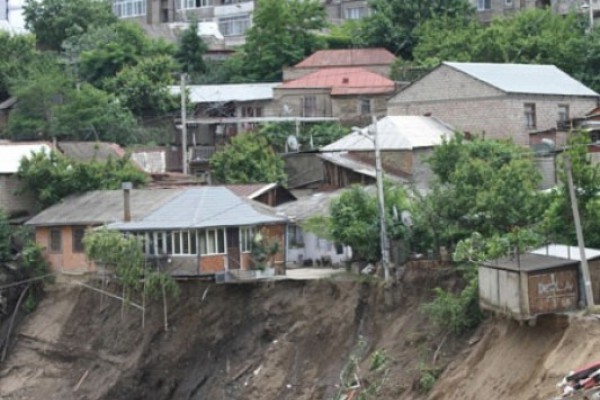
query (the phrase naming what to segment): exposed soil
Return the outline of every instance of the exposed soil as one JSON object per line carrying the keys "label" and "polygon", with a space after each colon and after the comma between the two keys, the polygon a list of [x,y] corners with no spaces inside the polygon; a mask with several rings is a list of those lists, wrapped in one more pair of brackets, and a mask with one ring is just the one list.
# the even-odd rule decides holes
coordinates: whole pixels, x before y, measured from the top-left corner
{"label": "exposed soil", "polygon": [[[441,285],[455,289],[461,282],[451,271],[409,270],[401,284],[385,289],[378,283],[353,280],[292,281],[225,285],[183,281],[180,298],[169,302],[169,330],[164,331],[162,302],[153,303],[146,312],[145,329],[141,327],[141,311],[130,307],[122,317],[120,301],[105,298],[102,304],[98,293],[69,285],[56,285],[38,309],[24,323],[10,357],[0,371],[0,399],[104,399],[117,400],[154,399],[262,399],[266,400],[351,398],[372,399],[429,399],[433,400],[484,399],[545,399],[556,393],[554,385],[566,371],[598,357],[600,346],[600,324],[592,318],[569,322],[564,319],[541,320],[535,328],[502,320],[490,320],[473,335],[461,338],[443,337],[419,310],[419,305],[431,296],[431,288]],[[445,370],[430,394],[420,393],[418,381],[424,369]]]}

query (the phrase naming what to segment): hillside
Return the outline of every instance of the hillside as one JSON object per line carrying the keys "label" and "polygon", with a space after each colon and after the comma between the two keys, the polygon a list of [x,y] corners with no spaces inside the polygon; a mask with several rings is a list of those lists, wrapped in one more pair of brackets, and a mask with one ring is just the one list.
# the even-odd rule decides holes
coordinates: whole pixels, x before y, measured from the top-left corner
{"label": "hillside", "polygon": [[[164,332],[162,304],[153,304],[147,313],[145,330],[141,330],[141,316],[138,310],[129,307],[122,318],[120,302],[113,300],[101,302],[99,293],[71,285],[57,285],[21,328],[18,341],[9,359],[0,371],[0,399],[128,399],[323,399],[352,398],[352,389],[340,390],[340,383],[363,388],[361,399],[543,399],[555,393],[554,385],[566,369],[594,358],[600,346],[600,325],[595,320],[541,321],[536,327],[520,326],[509,321],[491,320],[471,336],[444,341],[419,310],[419,304],[428,298],[434,286],[458,287],[460,280],[450,271],[409,270],[401,284],[385,290],[379,283],[346,278],[339,280],[270,282],[232,285],[219,285],[183,281],[180,299],[170,302],[169,331]],[[437,353],[434,372],[450,364],[428,396],[419,392],[419,377],[432,366],[434,355],[443,340],[443,345]]]}

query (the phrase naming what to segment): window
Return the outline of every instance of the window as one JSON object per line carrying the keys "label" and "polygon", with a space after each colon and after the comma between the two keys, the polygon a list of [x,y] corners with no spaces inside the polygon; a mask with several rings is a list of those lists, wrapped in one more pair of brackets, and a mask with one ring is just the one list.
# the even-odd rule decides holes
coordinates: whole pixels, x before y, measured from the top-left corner
{"label": "window", "polygon": [[477,0],[477,10],[480,11],[490,10],[491,8],[491,0]]}
{"label": "window", "polygon": [[74,227],[72,230],[72,249],[73,253],[80,253],[84,252],[84,248],[83,243],[82,241],[85,234],[85,228],[81,227]]}
{"label": "window", "polygon": [[535,129],[536,127],[536,107],[535,103],[525,103],[524,106],[524,111],[526,126],[526,128],[531,129]]}
{"label": "window", "polygon": [[50,237],[49,238],[49,248],[51,252],[61,252],[62,250],[62,239],[61,230],[58,228],[52,228],[49,233]]}
{"label": "window", "polygon": [[201,254],[225,254],[225,242],[224,229],[209,229],[211,230],[201,231],[199,235],[200,249]]}
{"label": "window", "polygon": [[198,8],[207,7],[212,5],[212,1],[210,0],[178,0],[178,3],[179,9],[193,9]]}
{"label": "window", "polygon": [[559,104],[558,107],[558,121],[561,122],[566,122],[570,119],[569,110],[569,105],[563,104]]}
{"label": "window", "polygon": [[507,7],[511,7],[513,5],[513,1],[511,0],[505,0],[505,6]]}
{"label": "window", "polygon": [[240,250],[243,252],[250,252],[252,248],[252,243],[254,238],[255,232],[255,228],[251,227],[247,228],[240,228]]}
{"label": "window", "polygon": [[183,230],[181,231],[174,231],[171,233],[172,241],[172,254],[177,255],[193,255],[197,254],[197,238],[196,231],[192,230]]}
{"label": "window", "polygon": [[367,7],[352,7],[350,8],[346,8],[345,11],[345,19],[354,20],[358,20],[366,16],[367,16],[368,12],[367,11]]}
{"label": "window", "polygon": [[371,100],[369,99],[359,99],[359,110],[360,114],[371,114],[372,110],[371,105]]}
{"label": "window", "polygon": [[240,36],[244,35],[246,31],[250,26],[250,18],[247,14],[246,16],[242,16],[223,18],[219,20],[219,29],[223,36]]}
{"label": "window", "polygon": [[146,15],[146,0],[112,0],[112,6],[113,12],[117,17],[122,18],[140,16]]}
{"label": "window", "polygon": [[317,101],[316,96],[305,96],[303,99],[303,110],[304,116],[310,117],[312,116],[316,116],[317,110]]}
{"label": "window", "polygon": [[288,239],[290,246],[297,247],[304,247],[304,243],[303,232],[301,228],[297,225],[289,225],[288,228]]}

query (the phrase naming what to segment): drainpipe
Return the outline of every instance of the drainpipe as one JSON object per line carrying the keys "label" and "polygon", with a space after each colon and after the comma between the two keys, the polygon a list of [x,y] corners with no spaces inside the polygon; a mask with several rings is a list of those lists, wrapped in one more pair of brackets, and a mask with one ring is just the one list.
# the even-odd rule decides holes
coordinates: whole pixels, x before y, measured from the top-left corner
{"label": "drainpipe", "polygon": [[131,221],[130,195],[130,194],[132,187],[132,182],[123,182],[122,185],[123,194],[124,198],[124,215],[123,219],[125,223]]}

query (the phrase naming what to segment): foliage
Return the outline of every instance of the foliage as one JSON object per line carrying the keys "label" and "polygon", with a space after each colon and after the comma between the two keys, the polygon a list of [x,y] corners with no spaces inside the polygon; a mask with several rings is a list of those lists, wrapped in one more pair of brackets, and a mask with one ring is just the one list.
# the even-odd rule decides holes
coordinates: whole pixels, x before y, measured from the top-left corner
{"label": "foliage", "polygon": [[413,49],[418,42],[420,38],[415,32],[415,28],[436,16],[442,16],[468,18],[474,14],[473,6],[466,0],[370,0],[369,5],[372,11],[370,15],[362,20],[360,35],[364,44],[369,47],[384,47],[405,59],[411,59]]}
{"label": "foliage", "polygon": [[264,270],[265,268],[273,266],[273,257],[279,252],[281,245],[278,240],[270,240],[261,233],[257,233],[253,239],[251,247],[251,257],[257,269]]}
{"label": "foliage", "polygon": [[420,366],[419,388],[419,392],[425,394],[423,393],[427,393],[432,390],[437,380],[437,374],[432,369],[428,368],[423,365]]}
{"label": "foliage", "polygon": [[43,255],[43,248],[32,240],[25,244],[20,254],[21,266],[28,272],[28,276],[37,277],[47,274],[50,269],[48,264]]}
{"label": "foliage", "polygon": [[149,298],[153,299],[157,298],[161,295],[163,290],[166,295],[173,297],[178,297],[180,293],[180,287],[170,275],[155,270],[153,271],[146,272],[145,279],[145,291]]}
{"label": "foliage", "polygon": [[117,19],[112,11],[110,2],[91,0],[28,0],[25,5],[23,11],[27,29],[34,33],[39,47],[43,49],[59,51],[64,40],[72,36],[83,34],[93,26],[103,26],[115,23]]}
{"label": "foliage", "polygon": [[[582,131],[571,133],[565,153],[571,160],[573,181],[575,186],[582,227],[586,246],[600,248],[600,202],[597,195],[600,190],[600,165],[591,162],[588,152],[589,135]],[[544,213],[543,234],[551,241],[568,244],[576,244],[576,237],[566,175],[563,170],[564,162],[561,158],[559,165],[560,170],[559,175],[560,185],[556,190],[549,194],[550,202]]]}
{"label": "foliage", "polygon": [[291,135],[296,135],[300,149],[319,148],[327,145],[335,141],[348,134],[348,129],[336,122],[332,123],[318,123],[307,125],[302,125],[298,133],[293,123],[287,122],[282,123],[269,123],[263,124],[258,128],[258,133],[267,137],[273,148],[280,153],[285,152],[287,139]]}
{"label": "foliage", "polygon": [[157,115],[171,112],[178,107],[178,99],[170,94],[167,86],[173,82],[172,75],[177,68],[174,59],[165,55],[142,59],[138,64],[131,66],[126,66],[113,78],[106,80],[106,89],[116,94],[124,106],[128,107],[135,115]]}
{"label": "foliage", "polygon": [[422,305],[422,309],[441,330],[452,332],[456,334],[461,334],[477,326],[483,318],[483,314],[479,308],[478,285],[477,271],[476,266],[466,267],[466,273],[467,285],[460,293],[456,294],[446,291],[439,287],[434,289],[435,297],[431,302]]}
{"label": "foliage", "polygon": [[110,158],[105,162],[93,160],[89,162],[83,162],[73,161],[56,152],[53,151],[49,153],[41,152],[33,154],[28,158],[22,158],[17,176],[23,183],[24,189],[32,193],[43,208],[49,206],[71,194],[103,189],[119,189],[122,182],[129,181],[136,186],[145,184],[147,179],[144,173],[131,164],[128,157],[117,159]]}
{"label": "foliage", "polygon": [[179,39],[177,52],[175,54],[175,59],[179,62],[182,71],[193,76],[205,73],[207,69],[207,65],[204,61],[204,55],[208,50],[208,46],[199,35],[198,30],[198,22],[193,19],[189,22],[189,27],[181,35]]}
{"label": "foliage", "polygon": [[515,234],[505,238],[515,240],[521,237],[518,233],[536,225],[542,212],[540,196],[537,190],[540,177],[525,150],[509,142],[478,139],[468,142],[459,134],[455,138],[438,147],[429,161],[436,178],[430,193],[419,204],[415,219],[420,227],[422,235],[431,234],[431,239],[424,238],[423,242],[433,243],[436,247],[445,246],[451,250],[457,242],[469,237],[473,232],[477,232],[487,239],[497,235]]}
{"label": "foliage", "polygon": [[5,210],[0,209],[0,262],[9,260],[11,253],[11,246],[12,230],[9,223],[8,217],[4,211]]}
{"label": "foliage", "polygon": [[[373,261],[379,260],[381,255],[380,240],[380,227],[379,208],[376,194],[367,192],[363,187],[355,185],[330,202],[328,217],[319,216],[311,218],[303,224],[303,228],[317,235],[351,247],[354,259],[358,260]],[[410,210],[411,206],[406,192],[401,186],[394,186],[386,182],[384,188],[385,207],[387,230],[390,239],[405,238],[407,234],[406,229],[400,222],[395,219],[395,214],[405,210]]]}
{"label": "foliage", "polygon": [[287,178],[284,169],[284,162],[273,150],[270,146],[267,138],[263,135],[255,133],[242,133],[232,138],[230,143],[221,151],[214,154],[210,161],[211,169],[213,176],[218,182],[230,184],[235,183],[258,183],[275,182],[284,184]]}
{"label": "foliage", "polygon": [[24,66],[32,62],[38,55],[35,46],[35,38],[31,35],[10,35],[5,32],[0,32],[0,54],[2,54],[0,61],[0,102],[9,96],[9,87],[10,80],[15,78],[23,73]]}
{"label": "foliage", "polygon": [[355,34],[360,28],[360,21],[356,20],[346,20],[341,24],[337,25],[333,25],[329,28],[329,32],[324,37],[326,44],[325,48],[332,49],[345,49],[349,48],[360,47],[362,43],[360,38]]}
{"label": "foliage", "polygon": [[231,81],[280,81],[283,67],[295,64],[310,54],[324,46],[324,40],[315,32],[325,27],[325,11],[319,0],[259,0],[254,14],[252,27],[246,32],[246,41],[240,52],[228,61],[227,66],[233,75]]}

